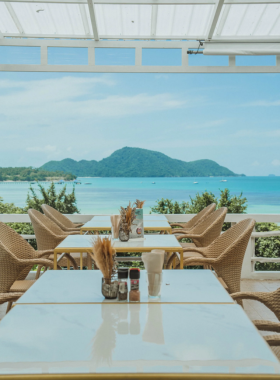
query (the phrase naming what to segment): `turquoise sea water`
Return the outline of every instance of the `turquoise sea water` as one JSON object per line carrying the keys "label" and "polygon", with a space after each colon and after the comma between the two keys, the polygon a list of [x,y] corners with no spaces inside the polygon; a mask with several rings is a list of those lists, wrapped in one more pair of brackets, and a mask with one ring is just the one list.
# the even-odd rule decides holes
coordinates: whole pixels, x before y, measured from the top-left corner
{"label": "turquoise sea water", "polygon": [[[146,200],[144,213],[148,213],[157,199],[164,198],[168,198],[179,201],[188,201],[190,196],[194,197],[197,192],[201,192],[205,190],[212,191],[215,195],[219,195],[219,189],[229,188],[232,194],[239,195],[241,191],[248,200],[248,213],[280,213],[280,177],[246,177],[214,178],[205,177],[201,178],[80,178],[82,185],[76,185],[77,206],[83,214],[102,213],[117,213],[120,206],[126,206],[130,200],[134,202],[136,198],[142,200]],[[0,182],[0,195],[4,200],[4,202],[12,202],[19,206],[25,206],[25,202],[29,186],[29,183],[6,183]],[[73,184],[67,182],[67,189],[72,190]],[[57,189],[61,189],[62,185],[56,185]],[[220,182],[225,178],[228,182]],[[38,187],[35,183],[34,188]],[[47,183],[43,186],[49,186]]]}

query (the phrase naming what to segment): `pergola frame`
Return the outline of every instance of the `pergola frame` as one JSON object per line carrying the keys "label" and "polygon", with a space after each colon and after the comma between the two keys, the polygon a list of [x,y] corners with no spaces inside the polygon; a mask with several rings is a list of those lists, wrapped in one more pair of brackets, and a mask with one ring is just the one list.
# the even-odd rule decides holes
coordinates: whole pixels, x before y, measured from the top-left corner
{"label": "pergola frame", "polygon": [[[224,5],[250,4],[280,4],[280,0],[170,0],[37,0],[0,0],[0,4],[4,2],[11,17],[19,33],[0,33],[0,46],[41,47],[41,64],[0,64],[0,71],[53,72],[74,72],[155,73],[280,73],[280,36],[239,36],[235,37],[215,36],[214,33]],[[19,3],[66,4],[79,4],[83,25],[87,34],[83,35],[39,34],[26,34],[11,4],[15,2]],[[229,44],[240,43],[260,44],[264,46],[268,43],[279,43],[279,54],[276,54],[276,66],[236,66],[235,55],[229,55],[228,66],[189,66],[187,53],[189,49],[198,49],[200,42],[202,49],[205,42],[210,43],[225,43]],[[98,29],[95,8],[96,4],[152,5],[152,15],[150,36],[132,36],[100,35]],[[214,5],[207,29],[206,35],[174,36],[156,36],[158,5]],[[88,49],[88,65],[48,65],[48,47],[56,47],[67,48],[71,47]],[[95,48],[128,48],[135,49],[135,65],[128,66],[108,65],[95,65]],[[182,61],[181,66],[152,66],[142,65],[142,49],[181,49]],[[83,5],[88,7],[91,26],[93,33],[90,33],[89,21],[85,13]],[[226,21],[221,19],[220,24]],[[226,19],[226,14],[221,15]]]}

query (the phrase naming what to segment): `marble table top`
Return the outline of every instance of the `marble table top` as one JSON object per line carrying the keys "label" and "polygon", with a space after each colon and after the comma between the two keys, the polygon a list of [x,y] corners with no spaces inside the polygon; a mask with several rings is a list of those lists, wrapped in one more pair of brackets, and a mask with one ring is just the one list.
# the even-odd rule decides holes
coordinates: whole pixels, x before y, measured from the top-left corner
{"label": "marble table top", "polygon": [[[119,302],[116,300],[105,300],[101,292],[101,283],[102,273],[98,270],[91,271],[67,270],[63,271],[48,271],[42,275],[30,289],[17,301],[17,304],[40,303],[94,303]],[[140,271],[140,286],[141,302],[172,303],[232,303],[234,302],[213,273],[209,270],[163,270],[163,279],[161,291],[161,299],[157,301],[149,300],[148,293],[147,277],[145,269]]]}
{"label": "marble table top", "polygon": [[224,380],[227,374],[244,374],[241,378],[246,380],[246,374],[279,374],[280,364],[278,360],[240,306],[236,304],[122,304],[112,304],[16,305],[3,319],[0,324],[0,374],[60,374],[62,379],[67,379],[70,373],[74,374],[109,373],[113,379],[115,374],[136,373],[143,375],[150,373],[165,373],[170,380],[176,378],[176,374],[225,374]]}
{"label": "marble table top", "polygon": [[[145,234],[143,240],[137,239],[131,239],[127,242],[123,242],[118,239],[113,241],[112,239],[113,245],[117,252],[148,252],[154,249],[161,249],[172,252],[175,251],[182,251],[182,247],[174,235]],[[92,249],[92,241],[95,237],[91,235],[69,235],[54,249],[58,252],[64,252],[64,250],[68,252],[78,252],[83,250],[87,251]],[[99,236],[110,238],[110,235],[101,235]]]}

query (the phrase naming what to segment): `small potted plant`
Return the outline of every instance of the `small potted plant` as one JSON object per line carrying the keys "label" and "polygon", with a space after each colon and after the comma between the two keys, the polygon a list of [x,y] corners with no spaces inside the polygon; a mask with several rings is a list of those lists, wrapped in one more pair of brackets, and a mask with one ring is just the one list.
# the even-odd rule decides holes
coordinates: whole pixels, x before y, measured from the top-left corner
{"label": "small potted plant", "polygon": [[129,204],[127,208],[125,208],[121,207],[120,213],[121,217],[120,228],[119,235],[119,239],[122,241],[128,241],[129,239],[129,234],[131,230],[131,226],[136,216],[135,215],[135,210],[137,209],[132,207],[130,201]]}
{"label": "small potted plant", "polygon": [[102,273],[103,274],[102,283],[102,293],[106,299],[112,299],[117,298],[118,290],[118,282],[115,277],[117,272],[116,252],[111,243],[111,239],[99,237],[92,239],[92,256],[95,263]]}

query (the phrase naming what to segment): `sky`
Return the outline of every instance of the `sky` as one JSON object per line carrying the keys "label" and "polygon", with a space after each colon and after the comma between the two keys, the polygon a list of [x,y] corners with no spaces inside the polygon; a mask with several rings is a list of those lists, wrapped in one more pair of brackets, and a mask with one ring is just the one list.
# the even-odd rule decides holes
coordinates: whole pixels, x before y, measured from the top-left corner
{"label": "sky", "polygon": [[[126,146],[143,148],[161,152],[173,158],[188,161],[203,159],[211,159],[237,173],[253,176],[280,175],[280,74],[82,74],[60,73],[15,73],[1,72],[0,80],[0,167],[17,166],[29,166],[38,167],[49,161],[70,158],[77,160],[100,160],[110,155],[116,150]],[[0,52],[0,64],[9,56],[8,51]],[[49,52],[49,59],[54,63],[60,58]],[[96,55],[102,64],[109,57]],[[83,54],[78,56],[74,52],[72,58],[84,60]],[[131,65],[131,57],[126,54],[127,63]],[[18,54],[13,57],[19,62],[22,56]],[[118,57],[113,57],[118,65]],[[159,58],[151,56],[151,60]],[[165,58],[172,61],[172,57]]]}

